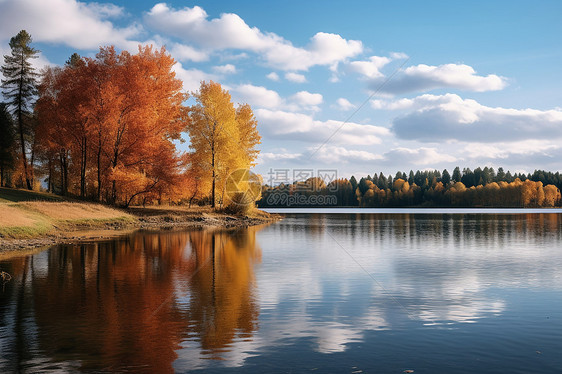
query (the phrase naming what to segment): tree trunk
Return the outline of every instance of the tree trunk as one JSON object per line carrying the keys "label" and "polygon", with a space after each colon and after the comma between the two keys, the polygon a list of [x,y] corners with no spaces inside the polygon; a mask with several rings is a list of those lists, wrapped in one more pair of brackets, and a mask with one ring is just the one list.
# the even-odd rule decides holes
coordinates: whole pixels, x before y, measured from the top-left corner
{"label": "tree trunk", "polygon": [[111,202],[114,206],[116,203],[117,194],[116,189],[116,182],[114,179],[112,182],[111,198]]}
{"label": "tree trunk", "polygon": [[64,156],[64,179],[65,191],[65,195],[68,194],[68,164],[67,153],[65,149]]}
{"label": "tree trunk", "polygon": [[215,176],[215,170],[213,169],[212,187],[212,198],[211,207],[214,208],[215,208],[216,204],[215,199],[216,181]]}
{"label": "tree trunk", "polygon": [[[23,123],[22,93],[23,89],[23,77],[20,76],[19,82],[18,105],[18,110],[17,112],[18,116],[18,120],[20,140],[22,153],[22,160],[23,164],[26,183],[28,190],[32,190],[32,186],[28,176],[27,167],[27,162],[25,149],[25,145]],[[23,54],[22,57],[21,55],[23,65]]]}
{"label": "tree trunk", "polygon": [[193,199],[196,197],[198,191],[199,181],[196,179],[194,192],[192,196],[191,196],[189,200],[189,204],[188,207],[191,208]]}
{"label": "tree trunk", "polygon": [[29,166],[30,172],[30,177],[29,177],[31,184],[32,188],[34,185],[34,165],[35,159],[36,141],[35,136],[33,136],[34,138],[32,143],[31,152],[31,157]]}
{"label": "tree trunk", "polygon": [[21,105],[20,103],[18,110],[18,115],[19,131],[21,147],[22,155],[22,160],[24,169],[24,173],[26,184],[28,190],[32,190],[32,186],[28,173],[28,168],[26,155],[25,148],[24,132],[23,127],[23,116],[21,112]]}
{"label": "tree trunk", "polygon": [[[117,196],[116,181],[114,178],[112,181],[111,199],[111,203],[116,206]],[[118,144],[114,147],[114,153],[112,161],[111,159],[111,164],[113,168],[114,169],[115,169],[118,163],[118,157],[119,153]]]}
{"label": "tree trunk", "polygon": [[61,195],[65,195],[64,176],[64,168],[63,161],[62,152],[59,153],[60,169],[60,181],[61,191]]}
{"label": "tree trunk", "polygon": [[216,191],[216,179],[215,160],[215,156],[214,143],[211,148],[212,158],[211,167],[212,165],[212,196],[211,207],[214,208],[216,207],[215,197]]}
{"label": "tree trunk", "polygon": [[52,161],[51,157],[49,157],[48,162],[48,185],[47,192],[52,192]]}
{"label": "tree trunk", "polygon": [[65,149],[61,149],[60,152],[60,157],[61,179],[61,195],[65,196],[67,194],[68,190],[68,171],[67,154]]}
{"label": "tree trunk", "polygon": [[80,195],[83,199],[84,198],[86,194],[86,181],[85,176],[86,172],[87,154],[87,141],[86,137],[83,137],[82,140],[81,164],[80,185]]}
{"label": "tree trunk", "polygon": [[102,150],[101,137],[101,132],[99,135],[98,145],[97,158],[97,179],[98,183],[97,192],[97,201],[101,201],[101,154]]}

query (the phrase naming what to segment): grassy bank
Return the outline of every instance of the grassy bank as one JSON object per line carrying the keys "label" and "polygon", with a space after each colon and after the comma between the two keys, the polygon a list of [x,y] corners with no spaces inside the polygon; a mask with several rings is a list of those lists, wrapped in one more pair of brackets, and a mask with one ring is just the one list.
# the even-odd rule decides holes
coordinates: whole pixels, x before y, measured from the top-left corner
{"label": "grassy bank", "polygon": [[14,189],[0,188],[0,237],[17,239],[30,238],[53,233],[57,231],[70,231],[92,227],[97,227],[111,223],[124,224],[135,222],[135,217],[123,211],[98,204],[87,203],[74,201],[50,194]]}
{"label": "grassy bank", "polygon": [[192,208],[159,206],[149,207],[132,207],[126,210],[118,209],[99,204],[84,202],[45,193],[14,189],[0,188],[0,251],[34,247],[69,241],[104,238],[121,234],[123,230],[184,228],[249,226],[269,222],[277,218],[257,210],[246,216],[235,216],[217,212],[208,207],[196,207]]}

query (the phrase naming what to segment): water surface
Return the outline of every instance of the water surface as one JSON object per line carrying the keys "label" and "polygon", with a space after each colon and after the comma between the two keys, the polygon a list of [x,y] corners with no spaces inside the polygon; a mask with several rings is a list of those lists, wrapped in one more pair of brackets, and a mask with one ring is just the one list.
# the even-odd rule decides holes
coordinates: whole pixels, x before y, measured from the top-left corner
{"label": "water surface", "polygon": [[558,213],[416,213],[408,212],[368,214],[342,211],[338,214],[288,214],[284,220],[271,225],[231,231],[139,232],[116,240],[77,245],[60,245],[30,256],[0,258],[0,268],[15,277],[0,290],[0,372],[189,372],[365,372],[401,373],[408,368],[418,373],[497,373],[562,372],[562,215]]}

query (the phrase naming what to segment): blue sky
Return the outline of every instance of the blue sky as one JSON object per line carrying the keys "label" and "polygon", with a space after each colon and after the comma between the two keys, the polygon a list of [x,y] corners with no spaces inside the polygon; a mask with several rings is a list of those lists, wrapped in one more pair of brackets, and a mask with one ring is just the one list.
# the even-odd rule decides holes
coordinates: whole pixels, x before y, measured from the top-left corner
{"label": "blue sky", "polygon": [[372,174],[376,172],[394,173],[398,170],[488,166],[531,172],[537,168],[560,171],[562,127],[562,25],[559,21],[562,3],[555,1],[436,2],[432,1],[375,2],[299,1],[267,2],[233,1],[173,1],[162,3],[144,1],[80,2],[73,0],[0,0],[0,53],[7,54],[9,38],[23,28],[31,33],[42,54],[37,65],[62,64],[73,52],[92,57],[100,46],[114,44],[120,49],[135,50],[139,43],[165,45],[177,61],[176,73],[184,82],[184,90],[196,90],[199,81],[213,79],[229,89],[235,102],[248,102],[254,109],[263,139],[257,172],[265,176],[270,169],[337,169],[340,176]]}

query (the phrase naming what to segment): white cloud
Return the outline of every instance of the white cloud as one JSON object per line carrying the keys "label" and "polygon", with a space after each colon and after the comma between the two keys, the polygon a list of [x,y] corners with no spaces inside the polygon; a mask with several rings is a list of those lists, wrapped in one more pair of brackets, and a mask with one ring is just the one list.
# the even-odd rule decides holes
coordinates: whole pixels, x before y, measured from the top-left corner
{"label": "white cloud", "polygon": [[213,68],[217,73],[224,74],[235,74],[237,71],[235,66],[231,64],[227,64],[225,65],[216,66]]}
{"label": "white cloud", "polygon": [[176,43],[171,43],[170,53],[176,60],[181,61],[186,61],[201,62],[209,60],[209,55],[204,52],[187,45]]}
{"label": "white cloud", "polygon": [[298,105],[304,107],[313,107],[322,104],[323,100],[323,96],[318,93],[311,93],[307,91],[301,91],[291,96],[291,100]]}
{"label": "white cloud", "polygon": [[336,83],[340,81],[338,74],[339,62],[334,62],[336,63],[331,64],[329,68],[329,69],[331,72],[332,73],[330,77],[329,82],[334,83]]}
{"label": "white cloud", "polygon": [[[421,65],[411,66],[399,72],[396,76],[389,80],[381,87],[381,85],[385,78],[381,76],[376,76],[371,81],[371,88],[380,88],[380,92],[392,94],[399,94],[411,92],[422,92],[437,89],[446,88],[478,92],[501,90],[507,85],[506,78],[493,74],[485,76],[477,75],[475,70],[470,66],[462,64],[446,64],[437,66]],[[366,77],[370,77],[367,74],[363,73]]]}
{"label": "white cloud", "polygon": [[356,105],[353,104],[348,100],[344,98],[338,98],[336,101],[336,108],[343,111],[347,111],[356,108]]}
{"label": "white cloud", "polygon": [[231,53],[224,51],[226,52],[221,53],[219,57],[221,60],[226,61],[235,61],[247,59],[249,56],[248,54],[244,52],[238,53]]}
{"label": "white cloud", "polygon": [[[478,160],[473,164],[481,164],[483,160],[492,165],[501,166],[512,171],[519,172],[532,172],[536,169],[556,170],[560,170],[560,159],[562,159],[562,147],[547,141],[541,142],[531,141],[529,146],[525,141],[507,144],[495,144],[492,146],[482,147],[483,154],[479,155],[477,151],[480,144],[476,143],[467,145],[464,149],[473,149],[471,155],[473,160]],[[522,145],[522,150],[515,149],[518,144]],[[535,149],[530,149],[533,144]],[[502,146],[506,146],[505,150]]]}
{"label": "white cloud", "polygon": [[562,111],[558,110],[513,109],[497,107],[488,107],[470,99],[462,99],[459,95],[448,94],[441,96],[424,95],[405,102],[404,107],[419,107],[415,110],[397,118],[393,121],[392,130],[399,138],[429,142],[452,140],[460,141],[492,143],[520,141],[534,139],[562,139]]}
{"label": "white cloud", "polygon": [[122,9],[111,4],[83,3],[72,0],[44,0],[40,1],[26,0],[5,0],[0,2],[0,14],[2,14],[2,21],[0,25],[0,40],[7,40],[17,34],[20,30],[25,29],[31,34],[35,41],[41,42],[60,43],[79,49],[94,49],[100,46],[112,44],[125,49],[136,50],[138,43],[129,39],[137,36],[141,30],[140,25],[133,24],[123,28],[118,28],[105,18],[116,17],[122,15]]}
{"label": "white cloud", "polygon": [[392,52],[391,54],[390,52],[390,57],[394,60],[406,59],[410,57],[405,53],[401,52]]}
{"label": "white cloud", "polygon": [[381,155],[366,151],[360,150],[354,150],[342,147],[325,145],[319,148],[309,146],[308,151],[313,154],[314,159],[327,163],[345,163],[349,162],[354,163],[361,163],[367,161],[383,160],[383,156]]}
{"label": "white cloud", "polygon": [[271,137],[277,139],[281,139],[320,143],[330,138],[330,142],[336,144],[359,145],[365,145],[380,144],[382,141],[381,136],[386,136],[390,134],[389,130],[383,127],[353,123],[343,123],[340,121],[329,120],[325,121],[314,120],[312,116],[306,114],[276,110],[262,109],[256,109],[255,113],[258,120],[260,132],[266,137]]}
{"label": "white cloud", "polygon": [[361,41],[343,39],[340,35],[319,32],[312,37],[308,45],[304,48],[294,47],[292,43],[273,33],[263,32],[256,27],[251,27],[238,15],[231,13],[224,13],[219,18],[209,19],[204,9],[198,6],[192,8],[174,9],[163,3],[158,3],[145,16],[146,23],[151,27],[157,30],[174,36],[189,43],[196,43],[206,50],[217,50],[234,49],[245,50],[259,53],[268,65],[284,70],[305,70],[316,65],[330,65],[357,55],[364,50]]}
{"label": "white cloud", "polygon": [[404,110],[409,109],[409,110],[425,108],[429,106],[434,106],[448,103],[455,100],[458,96],[458,95],[447,93],[449,94],[440,95],[424,94],[411,99],[405,98],[394,100],[385,100],[377,99],[371,100],[371,105],[373,109],[396,110]]}
{"label": "white cloud", "polygon": [[261,152],[258,156],[257,162],[260,163],[275,161],[294,160],[299,158],[303,155],[300,153],[291,153],[287,152],[283,153],[265,152]]}
{"label": "white cloud", "polygon": [[208,20],[208,16],[204,9],[198,6],[188,7],[178,10],[170,8],[164,3],[158,3],[147,13],[145,19],[148,25],[158,30],[190,42],[194,42],[207,49],[217,50],[230,48],[237,49],[258,50],[265,47],[277,38],[274,34],[268,35],[262,33],[259,29],[249,27],[238,15],[230,13],[222,14],[220,18]]}
{"label": "white cloud", "polygon": [[200,87],[201,81],[208,81],[212,80],[216,81],[217,77],[213,74],[209,74],[197,69],[184,69],[180,62],[175,62],[177,63],[173,66],[173,70],[176,74],[176,78],[183,80],[183,89],[189,91],[197,91]]}
{"label": "white cloud", "polygon": [[397,165],[408,165],[412,164],[417,165],[434,165],[443,162],[452,162],[457,161],[456,157],[449,155],[443,153],[434,148],[426,148],[422,147],[417,149],[405,148],[396,148],[389,151],[384,154],[385,159]]}
{"label": "white cloud", "polygon": [[241,101],[249,104],[253,107],[272,108],[278,108],[284,105],[284,101],[276,91],[270,90],[262,86],[256,86],[249,84],[245,84],[234,87],[232,90],[235,97],[240,99]]}
{"label": "white cloud", "polygon": [[307,91],[300,91],[286,99],[281,97],[276,91],[268,89],[262,86],[257,86],[249,84],[242,84],[232,88],[231,92],[235,101],[244,102],[249,104],[255,108],[281,109],[291,111],[307,110],[316,111],[320,110],[319,106],[323,101],[323,95],[316,93],[311,93]]}
{"label": "white cloud", "polygon": [[99,15],[103,17],[112,18],[117,18],[125,15],[124,8],[110,3],[99,3],[91,2],[93,3],[88,3],[88,7],[94,12]]}
{"label": "white cloud", "polygon": [[273,46],[266,51],[266,58],[268,62],[279,69],[288,70],[306,70],[311,67],[317,65],[329,66],[357,55],[363,51],[363,47],[361,42],[356,40],[346,40],[339,35],[320,32],[312,36],[310,44],[305,48],[297,48],[286,42]]}
{"label": "white cloud", "polygon": [[279,81],[280,79],[279,75],[277,73],[273,72],[272,72],[268,74],[267,73],[266,77],[271,80],[274,81]]}
{"label": "white cloud", "polygon": [[552,151],[559,151],[559,142],[547,140],[524,140],[507,143],[503,142],[493,143],[480,143],[476,142],[467,144],[463,150],[463,154],[470,158],[481,159],[481,158],[492,159],[505,159],[513,156],[514,155],[522,155],[541,154],[546,155]]}
{"label": "white cloud", "polygon": [[353,61],[349,63],[349,68],[353,71],[362,75],[368,78],[380,78],[385,76],[380,72],[381,68],[385,66],[393,60],[388,57],[372,56],[366,61]]}
{"label": "white cloud", "polygon": [[285,79],[289,80],[289,81],[297,83],[304,83],[307,81],[305,76],[304,75],[292,72],[289,72],[285,74]]}

